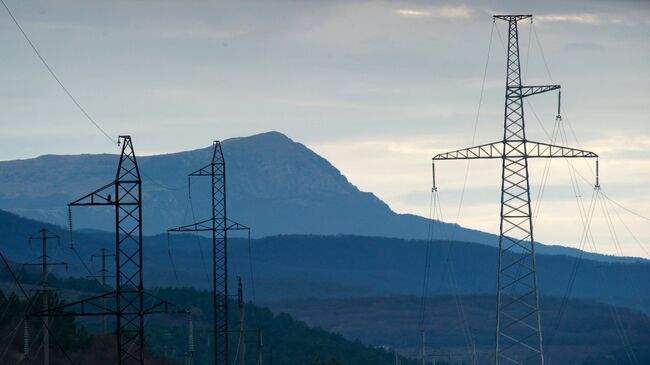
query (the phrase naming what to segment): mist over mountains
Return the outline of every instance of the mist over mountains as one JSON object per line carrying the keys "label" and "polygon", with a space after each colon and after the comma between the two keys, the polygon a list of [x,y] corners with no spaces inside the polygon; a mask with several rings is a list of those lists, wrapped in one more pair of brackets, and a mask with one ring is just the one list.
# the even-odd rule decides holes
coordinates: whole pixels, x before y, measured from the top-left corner
{"label": "mist over mountains", "polygon": [[[282,234],[307,234],[328,235],[345,234],[413,239],[426,239],[428,220],[420,216],[396,213],[374,194],[361,191],[326,160],[303,145],[278,132],[269,132],[247,137],[228,139],[222,143],[227,165],[228,215],[231,219],[251,227],[253,236],[260,237]],[[0,162],[0,209],[31,218],[60,225],[67,225],[67,203],[84,195],[113,180],[119,156],[110,154],[84,155],[47,155],[31,159]],[[187,174],[209,163],[212,147],[161,155],[137,157],[143,181],[143,227],[145,234],[151,235],[164,232],[170,228],[207,218],[209,211],[209,181],[205,178],[192,179],[190,195]],[[114,231],[111,215],[105,208],[73,209],[73,228],[89,228]],[[455,228],[455,240],[495,245],[498,241],[496,235],[441,222],[435,223]],[[577,250],[565,247],[539,245],[537,251],[543,253],[576,254]],[[612,261],[611,257],[593,254],[584,254],[590,259]],[[133,144],[137,155],[137,139]]]}
{"label": "mist over mountains", "polygon": [[[352,236],[283,235],[266,237],[252,240],[249,247],[247,239],[233,236],[229,240],[229,277],[234,288],[237,276],[244,278],[246,297],[263,302],[308,298],[354,298],[372,296],[405,295],[421,295],[426,252],[431,256],[430,283],[427,291],[433,295],[466,294],[494,294],[496,282],[497,248],[477,243],[440,241],[434,241],[428,251],[426,241],[376,237]],[[647,261],[631,262],[605,262],[563,255],[540,254],[537,259],[540,295],[586,299],[637,309],[650,314],[650,294],[645,288],[646,278],[650,276],[650,265]],[[98,231],[80,231],[74,233],[75,252],[69,249],[66,229],[19,217],[0,210],[0,249],[16,264],[34,260],[40,255],[38,244],[28,245],[26,237],[44,227],[62,238],[60,242],[51,242],[49,248],[52,260],[69,262],[69,271],[58,270],[54,272],[61,275],[82,276],[90,274],[84,266],[89,266],[91,270],[99,270],[98,263],[89,262],[90,256],[102,247],[114,250],[114,233]],[[144,281],[146,286],[188,286],[201,289],[209,289],[211,281],[211,239],[204,237],[183,234],[169,237],[165,235],[148,236],[143,238]]]}

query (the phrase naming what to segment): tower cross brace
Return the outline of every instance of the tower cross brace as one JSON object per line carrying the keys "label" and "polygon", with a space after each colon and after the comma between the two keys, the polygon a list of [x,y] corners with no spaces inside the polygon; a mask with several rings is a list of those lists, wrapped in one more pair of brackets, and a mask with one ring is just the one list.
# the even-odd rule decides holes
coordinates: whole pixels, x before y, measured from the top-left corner
{"label": "tower cross brace", "polygon": [[589,151],[528,140],[526,136],[523,99],[530,96],[560,89],[560,85],[542,85],[526,86],[522,85],[519,53],[518,22],[525,19],[532,19],[532,15],[495,15],[493,19],[507,21],[509,30],[507,56],[505,104],[503,131],[503,140],[496,142],[438,154],[433,158],[434,170],[434,190],[436,190],[435,179],[435,160],[502,159],[502,172],[497,294],[495,364],[544,364],[541,324],[531,205],[528,163],[528,158],[598,158],[597,154]]}

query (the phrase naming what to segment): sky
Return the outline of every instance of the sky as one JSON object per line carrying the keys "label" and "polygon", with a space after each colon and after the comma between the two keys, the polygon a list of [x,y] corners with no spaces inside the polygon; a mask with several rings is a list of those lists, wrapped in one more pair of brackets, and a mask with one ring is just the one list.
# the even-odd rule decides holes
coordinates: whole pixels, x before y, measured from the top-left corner
{"label": "sky", "polygon": [[[323,155],[361,190],[373,192],[398,212],[429,216],[431,181],[430,158],[440,152],[498,140],[502,137],[506,28],[503,22],[492,23],[492,13],[533,13],[535,21],[520,23],[522,67],[526,84],[562,84],[562,137],[556,141],[599,153],[602,192],[626,208],[648,218],[650,214],[650,3],[643,1],[427,1],[153,1],[4,1],[67,89],[109,135],[132,134],[140,155],[153,154],[205,147],[213,139],[224,139],[277,130]],[[0,9],[0,83],[1,160],[22,159],[41,155],[116,152],[115,146],[87,121],[39,61],[4,9]],[[583,246],[581,210],[590,211],[595,162],[552,160],[545,174],[545,161],[531,161],[531,191],[536,213],[536,240],[546,243],[568,245],[610,254],[650,257],[650,232],[647,221],[606,200],[595,199],[592,228],[596,246]],[[490,232],[498,232],[500,165],[498,161],[448,161],[435,166],[443,219]],[[525,105],[528,139],[549,143],[555,124],[557,93],[530,97]]]}

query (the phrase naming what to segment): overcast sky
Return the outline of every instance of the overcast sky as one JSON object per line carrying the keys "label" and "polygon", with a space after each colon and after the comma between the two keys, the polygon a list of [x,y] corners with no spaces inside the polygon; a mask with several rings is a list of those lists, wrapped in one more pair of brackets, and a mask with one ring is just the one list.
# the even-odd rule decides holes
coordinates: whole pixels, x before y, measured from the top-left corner
{"label": "overcast sky", "polygon": [[[475,143],[493,142],[502,137],[506,28],[498,22],[493,33],[492,13],[534,13],[534,23],[521,23],[522,62],[528,84],[561,83],[567,143],[600,153],[602,191],[632,210],[650,217],[650,3],[643,1],[550,1],[525,3],[521,1],[467,2],[407,1],[109,1],[61,1],[51,2],[5,0],[27,33],[69,90],[110,135],[131,134],[139,154],[170,152],[207,146],[213,138],[224,139],[277,129],[329,159],[360,189],[374,192],[396,211],[428,215],[430,185],[430,159],[435,153],[471,145],[488,47],[493,38]],[[38,60],[4,10],[0,8],[0,83],[1,160],[28,158],[44,154],[116,152],[116,148],[83,117]],[[536,227],[538,241],[579,246],[581,233],[578,207],[566,161],[553,160]],[[499,162],[472,162],[459,220],[461,224],[497,233],[500,171]],[[647,222],[620,209],[612,215],[621,244],[620,250],[612,243],[600,207],[594,214],[597,251],[650,257],[650,230]],[[446,162],[438,165],[438,183],[446,221],[456,220],[466,162]],[[556,93],[532,97],[527,105],[528,138],[548,142],[556,111]],[[545,162],[531,162],[532,199],[537,198]],[[588,180],[593,178],[593,162],[575,161],[575,168]],[[591,196],[590,183],[580,180],[580,195],[587,206]],[[640,240],[644,248],[636,242],[627,228]]]}

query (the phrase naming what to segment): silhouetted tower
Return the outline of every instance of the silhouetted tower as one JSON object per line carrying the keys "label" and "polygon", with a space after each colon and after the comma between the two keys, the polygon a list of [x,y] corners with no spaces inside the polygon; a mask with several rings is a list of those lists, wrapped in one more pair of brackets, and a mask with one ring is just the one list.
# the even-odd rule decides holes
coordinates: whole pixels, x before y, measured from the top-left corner
{"label": "silhouetted tower", "polygon": [[[110,272],[106,268],[106,257],[115,257],[115,255],[111,254],[109,250],[105,248],[101,248],[96,254],[91,255],[91,262],[97,257],[101,258],[101,267],[99,275],[91,275],[87,277],[92,278],[99,278],[101,281],[102,293],[107,293],[106,278],[113,278],[116,276],[108,273]],[[102,318],[102,333],[107,333],[107,320],[105,314]],[[106,298],[103,296],[101,302],[103,307],[106,307]]]}
{"label": "silhouetted tower", "polygon": [[115,206],[116,274],[115,290],[116,296],[117,343],[118,349],[119,363],[144,363],[143,357],[144,341],[144,321],[142,266],[142,224],[141,178],[130,136],[119,136],[122,149],[115,179],[114,181],[96,190],[69,204],[69,206]]}
{"label": "silhouetted tower", "polygon": [[263,365],[264,361],[264,353],[263,334],[260,328],[257,330],[258,344],[258,365]]}
{"label": "silhouetted tower", "polygon": [[74,317],[85,316],[99,316],[112,315],[116,316],[117,364],[144,364],[144,316],[148,314],[171,313],[184,314],[189,312],[159,298],[153,297],[153,302],[145,308],[142,265],[142,203],[141,180],[135,154],[130,136],[120,136],[118,142],[122,147],[116,176],[114,181],[76,200],[69,204],[71,243],[72,248],[72,219],[70,206],[115,206],[115,290],[41,311],[30,313],[29,316],[45,317],[62,316]]}
{"label": "silhouetted tower", "polygon": [[188,328],[188,349],[185,364],[187,365],[191,365],[195,364],[194,354],[195,354],[193,323],[192,314],[189,310],[187,314]]}
{"label": "silhouetted tower", "polygon": [[249,228],[227,219],[226,208],[226,166],[220,142],[214,141],[211,163],[189,174],[189,177],[211,177],[211,202],[212,214],[211,218],[192,224],[171,229],[167,232],[212,232],[213,250],[212,254],[213,258],[212,276],[213,282],[213,330],[215,338],[214,345],[214,365],[229,365],[228,336],[229,332],[228,321],[228,279],[227,256],[227,231],[232,230],[245,230]]}
{"label": "silhouetted tower", "polygon": [[243,291],[241,277],[238,276],[237,279],[238,288],[237,293],[238,306],[239,322],[239,365],[246,365],[246,349],[244,321],[245,318],[244,307]]}
{"label": "silhouetted tower", "polygon": [[[22,266],[40,266],[42,269],[41,293],[43,310],[48,310],[49,306],[49,293],[50,289],[48,285],[49,267],[52,266],[65,266],[67,270],[67,264],[64,262],[50,262],[47,253],[47,241],[51,239],[61,239],[58,235],[50,234],[52,233],[48,230],[44,228],[40,230],[38,235],[30,236],[29,239],[30,244],[32,240],[41,240],[42,254],[40,258],[41,262],[39,263],[26,263]],[[43,320],[43,360],[44,365],[50,365],[50,360],[49,326],[49,318],[45,317]],[[26,348],[28,345],[29,340],[27,327],[25,327]]]}
{"label": "silhouetted tower", "polygon": [[502,175],[497,297],[495,364],[544,364],[534,245],[528,165],[528,158],[598,158],[594,152],[526,140],[523,98],[558,89],[560,85],[534,86],[522,86],[521,81],[518,34],[518,22],[525,19],[532,19],[532,15],[495,15],[493,19],[507,21],[509,27],[503,140],[497,142],[439,154],[432,160],[483,159],[502,159]]}

